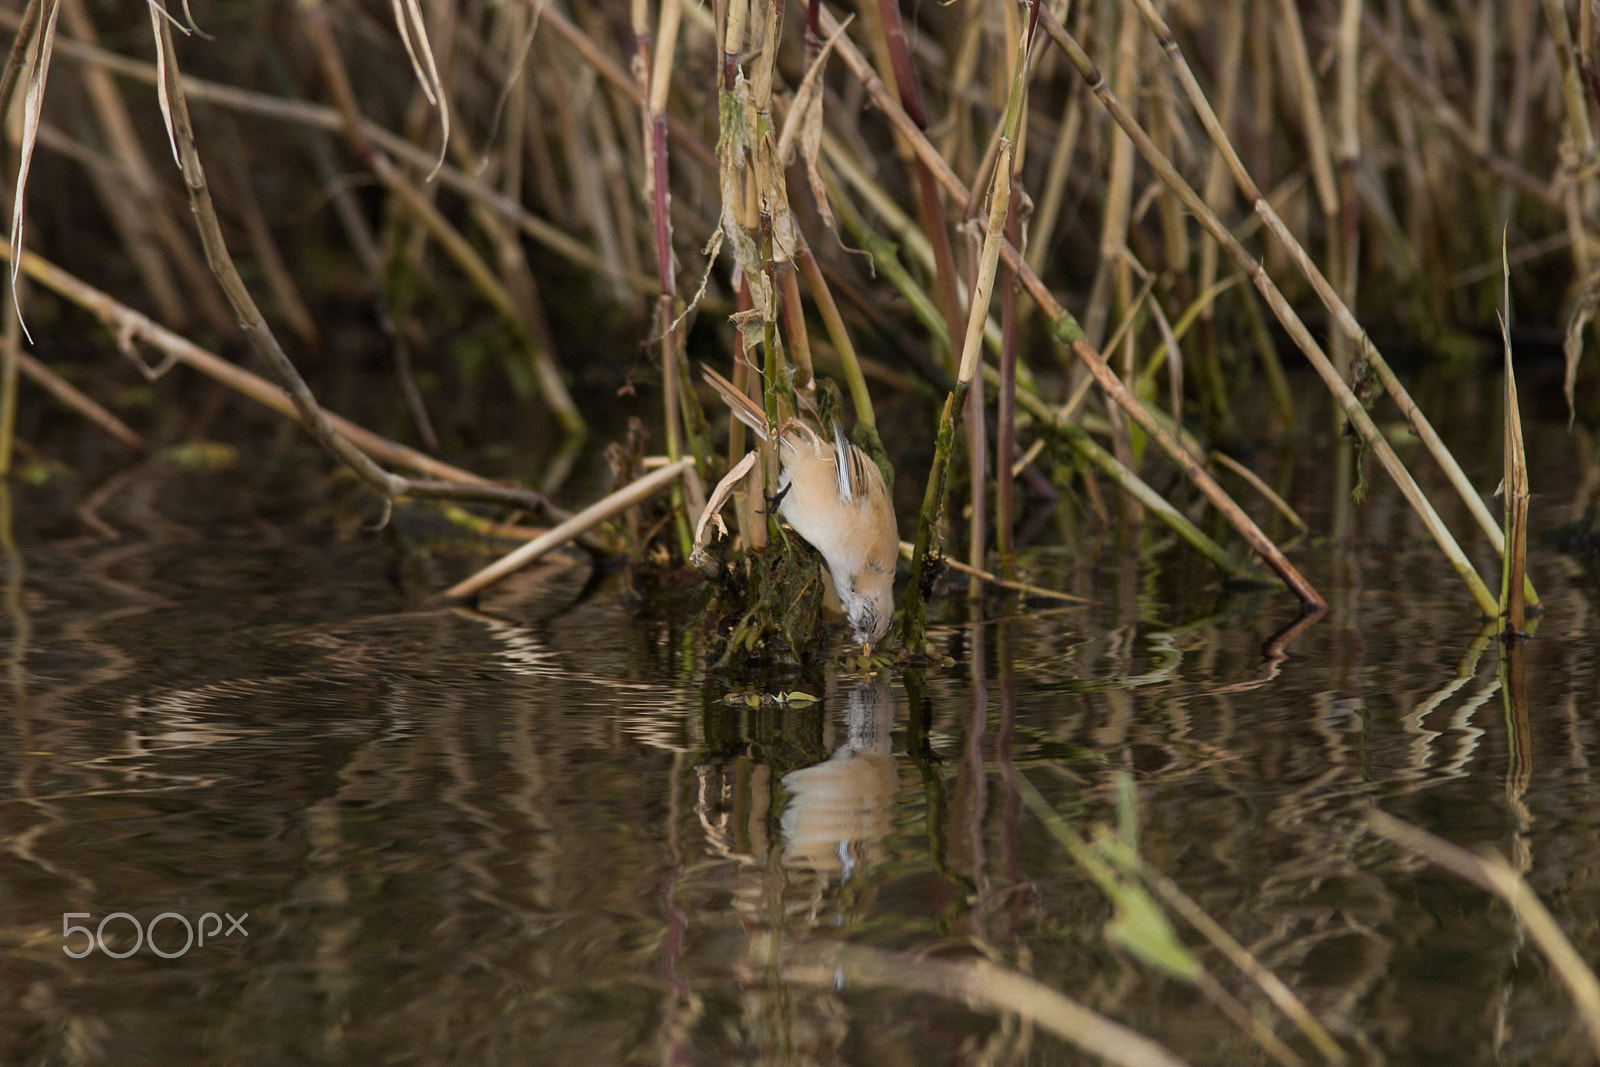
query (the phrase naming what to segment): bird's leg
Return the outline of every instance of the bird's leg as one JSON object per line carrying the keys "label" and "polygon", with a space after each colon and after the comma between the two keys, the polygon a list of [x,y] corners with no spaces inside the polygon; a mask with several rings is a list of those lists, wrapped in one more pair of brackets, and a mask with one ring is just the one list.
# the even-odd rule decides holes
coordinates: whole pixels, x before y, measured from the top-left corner
{"label": "bird's leg", "polygon": [[768,510],[763,514],[769,514],[779,509],[784,499],[793,487],[793,481],[783,486],[774,494],[765,497]]}
{"label": "bird's leg", "polygon": [[[762,514],[770,514],[779,510],[784,499],[793,487],[792,481],[782,486],[776,493],[766,497],[767,510]],[[778,532],[784,543],[786,552],[792,552],[792,547],[789,542],[782,522],[777,525]]]}

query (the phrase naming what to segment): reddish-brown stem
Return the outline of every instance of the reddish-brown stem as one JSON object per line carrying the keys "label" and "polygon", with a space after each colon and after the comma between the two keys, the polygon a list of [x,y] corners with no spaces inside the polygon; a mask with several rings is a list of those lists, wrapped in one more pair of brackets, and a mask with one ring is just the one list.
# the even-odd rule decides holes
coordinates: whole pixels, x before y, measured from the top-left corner
{"label": "reddish-brown stem", "polygon": [[[912,168],[916,181],[919,224],[930,242],[935,260],[937,293],[941,310],[953,347],[955,339],[961,337],[964,324],[953,253],[946,225],[938,181],[918,155],[913,155]],[[919,130],[926,130],[927,122],[898,5],[898,0],[878,0],[880,19],[903,110]]]}
{"label": "reddish-brown stem", "polygon": [[[967,434],[972,513],[970,523],[969,564],[976,569],[986,569],[987,540],[987,478],[988,458],[985,403],[985,394],[981,373],[966,396],[965,424]],[[981,594],[981,581],[974,575],[969,582],[969,599],[977,599]]]}
{"label": "reddish-brown stem", "polygon": [[[672,266],[671,229],[669,210],[667,126],[665,115],[654,117],[651,127],[652,177],[654,197],[654,222],[658,275],[664,299],[670,309],[675,293],[675,284]],[[671,322],[670,314],[666,322]]]}
{"label": "reddish-brown stem", "polygon": [[[1020,288],[1016,271],[1007,263],[1002,268],[1001,301],[1001,346],[997,403],[996,486],[996,538],[1002,577],[1015,580],[1014,514],[1012,465],[1014,461],[1015,437],[1018,295]],[[1022,195],[1021,184],[1013,180],[1006,223],[1006,238],[1014,247],[1021,247],[1020,226],[1017,207]]]}

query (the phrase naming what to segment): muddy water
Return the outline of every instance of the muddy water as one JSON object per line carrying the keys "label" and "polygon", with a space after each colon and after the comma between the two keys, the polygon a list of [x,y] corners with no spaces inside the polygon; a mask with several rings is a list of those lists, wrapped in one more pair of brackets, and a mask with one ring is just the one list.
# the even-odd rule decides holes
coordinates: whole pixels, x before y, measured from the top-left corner
{"label": "muddy water", "polygon": [[[1372,834],[1365,813],[1377,807],[1464,845],[1494,848],[1522,869],[1586,959],[1600,960],[1600,684],[1596,578],[1576,558],[1536,548],[1531,570],[1548,607],[1514,694],[1460,584],[1380,475],[1362,507],[1336,517],[1328,448],[1310,443],[1254,462],[1318,530],[1290,552],[1332,604],[1327,617],[1280,643],[1296,612],[1285,594],[1221,592],[1211,573],[1154,528],[1135,538],[1088,533],[1026,558],[1033,581],[1088,597],[1084,605],[1031,600],[1019,611],[949,609],[933,637],[956,665],[921,675],[852,676],[832,666],[734,680],[705,668],[690,620],[624,607],[618,581],[573,564],[528,574],[472,611],[432,608],[413,594],[468,566],[446,554],[397,556],[381,534],[340,536],[318,496],[256,460],[220,475],[145,465],[112,489],[99,515],[121,536],[103,541],[71,513],[79,490],[12,488],[21,590],[4,626],[9,670],[0,743],[0,1062],[45,1063],[1062,1063],[1086,1058],[1036,1004],[1001,1006],[992,980],[968,1003],[947,988],[983,959],[1043,984],[1201,1064],[1267,1062],[1257,1044],[1200,992],[1107,940],[1111,905],[1024,800],[1031,789],[1082,831],[1136,822],[1138,850],[1291,986],[1357,1063],[1577,1063],[1588,1047],[1566,991],[1503,906]],[[1591,507],[1583,448],[1552,411],[1531,416],[1536,535]],[[1423,395],[1480,486],[1499,482],[1492,381],[1440,383]],[[1313,1049],[1224,958],[1181,922],[1178,933],[1220,985],[1314,1062]],[[1498,570],[1456,505],[1441,509],[1492,583]],[[749,706],[745,692],[809,692],[817,702]],[[1405,455],[1441,501],[1442,482],[1411,448]],[[1122,781],[1132,781],[1132,814],[1116,805]]]}

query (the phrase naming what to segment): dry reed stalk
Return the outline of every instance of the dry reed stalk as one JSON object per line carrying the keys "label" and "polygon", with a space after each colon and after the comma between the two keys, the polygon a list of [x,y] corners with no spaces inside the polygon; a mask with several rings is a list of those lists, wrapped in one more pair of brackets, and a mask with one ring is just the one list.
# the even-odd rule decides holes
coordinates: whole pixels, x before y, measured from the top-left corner
{"label": "dry reed stalk", "polygon": [[[1165,23],[1149,0],[1135,0],[1179,76],[1180,83],[1217,149],[1222,153],[1242,194],[1286,252],[1348,337],[1358,344],[1361,357],[1374,372],[1498,552],[1503,545],[1503,533],[1479,495],[1432,426],[1344,302],[1261,193],[1238,156]],[[1262,291],[1275,313],[1332,391],[1344,415],[1351,420],[1366,447],[1376,453],[1473,594],[1481,610],[1486,606],[1487,590],[1433,509],[1338,371],[1325,358],[1288,303],[1272,298],[1277,286],[1258,267],[1252,271],[1249,257],[1236,242],[1224,241],[1224,246]],[[1188,197],[1205,225],[1221,225],[1189,189]],[[1157,167],[1165,181],[1183,181],[1167,163]],[[1527,589],[1530,603],[1538,603],[1530,583]]]}
{"label": "dry reed stalk", "polygon": [[[17,263],[23,250],[26,190],[42,112],[43,100],[53,50],[60,0],[41,0],[42,4],[37,23],[26,47],[25,58],[28,79],[23,102],[20,139],[17,151],[18,164],[16,177],[11,191],[13,200],[9,234],[9,248],[11,257],[10,294],[18,319],[22,321]],[[13,395],[15,387],[15,368],[13,360],[8,375]],[[22,333],[27,336],[26,324],[22,323]],[[12,60],[19,58],[14,46]]]}
{"label": "dry reed stalk", "polygon": [[233,203],[243,222],[248,240],[262,273],[262,277],[283,320],[300,344],[313,350],[321,346],[320,333],[292,275],[278,249],[267,220],[252,187],[243,145],[231,121],[222,123],[222,154],[228,169]]}
{"label": "dry reed stalk", "polygon": [[1504,354],[1504,381],[1503,478],[1501,488],[1504,500],[1506,537],[1502,558],[1502,579],[1500,597],[1505,637],[1508,642],[1518,641],[1527,635],[1526,600],[1524,594],[1527,554],[1527,530],[1530,490],[1512,348],[1509,331],[1510,293],[1509,264],[1504,265],[1504,304],[1500,321]]}
{"label": "dry reed stalk", "polygon": [[809,338],[792,250],[788,259],[776,262],[772,268],[779,301],[779,310],[788,346],[786,350],[791,362],[796,392],[803,406],[815,403],[815,376]]}
{"label": "dry reed stalk", "polygon": [[[582,66],[571,72],[572,88],[555,95],[545,105],[555,113],[553,125],[570,184],[574,212],[573,224],[592,238],[602,265],[602,272],[617,288],[622,259],[620,242],[603,189],[601,176],[589,141],[591,126],[583,116],[593,106],[597,89],[595,72]],[[561,67],[570,66],[570,58],[563,56],[555,61]]]}
{"label": "dry reed stalk", "polygon": [[[936,136],[936,144],[943,156],[959,169],[970,171],[974,144],[973,119],[970,99],[980,90],[974,83],[983,49],[985,7],[969,4],[963,10],[954,48],[943,72],[947,81],[944,94],[947,104],[947,114],[934,125],[944,133]],[[980,173],[988,167],[986,162],[977,168]]]}
{"label": "dry reed stalk", "polygon": [[1545,22],[1553,43],[1560,81],[1560,88],[1567,124],[1569,158],[1566,165],[1574,169],[1585,167],[1592,161],[1596,150],[1594,136],[1589,119],[1586,93],[1564,5],[1560,0],[1542,0]]}
{"label": "dry reed stalk", "polygon": [[1589,243],[1584,238],[1581,219],[1585,211],[1595,208],[1597,188],[1594,178],[1596,147],[1588,110],[1587,96],[1564,5],[1557,0],[1542,0],[1543,13],[1553,42],[1568,130],[1562,142],[1562,176],[1553,184],[1562,190],[1572,244],[1571,250],[1577,276],[1587,279],[1593,272]]}
{"label": "dry reed stalk", "polygon": [[[1093,346],[1100,348],[1113,309],[1125,313],[1132,305],[1131,278],[1124,259],[1133,200],[1134,157],[1132,144],[1125,135],[1113,130],[1111,154],[1101,223],[1098,264],[1082,323],[1086,339]],[[1124,6],[1116,44],[1114,73],[1121,96],[1131,96],[1137,91],[1139,71],[1139,36],[1136,12]]]}
{"label": "dry reed stalk", "polygon": [[[1076,40],[1046,11],[1045,26],[1107,110],[1134,141],[1145,158],[1254,283],[1302,351],[1306,353],[1351,422],[1384,464],[1466,584],[1481,610],[1492,617],[1494,600],[1436,513],[1371,420],[1261,265],[1251,257],[1164,156],[1158,153],[1140,126],[1106,87],[1104,80]],[[1278,218],[1257,192],[1253,199],[1257,213],[1270,220]],[[1161,36],[1170,56],[1176,51],[1169,32]],[[1147,19],[1156,13],[1142,0]],[[1224,137],[1217,146],[1233,154]],[[1314,272],[1315,266],[1305,261],[1302,270]],[[1130,407],[1137,419],[1139,412]]]}
{"label": "dry reed stalk", "polygon": [[[767,547],[769,527],[762,517],[764,509],[759,504],[764,499],[765,471],[758,469],[750,473],[742,493],[736,494],[736,512],[744,542],[751,551],[762,551]],[[753,392],[758,404],[763,396],[758,377],[751,377],[755,367],[743,330],[735,330],[737,353],[733,368],[734,387],[749,397]],[[739,420],[733,418],[730,422],[728,467],[732,468],[744,453],[745,427]],[[736,300],[738,312],[747,315],[755,310],[749,280],[741,278]]]}
{"label": "dry reed stalk", "polygon": [[[588,269],[606,270],[603,259],[583,243],[529,211],[523,205],[460,169],[446,165],[435,175],[438,183],[469,199],[484,202],[535,241],[578,266]],[[183,85],[192,98],[218,106],[271,119],[334,132],[346,132],[346,119],[336,107],[285,99],[184,75]],[[57,41],[56,53],[72,60],[93,64],[132,79],[154,84],[158,75],[153,65],[65,39]],[[360,134],[379,149],[411,167],[425,170],[432,165],[433,156],[396,134],[362,118]],[[698,159],[710,159],[708,151],[691,137],[686,143],[674,116],[668,116],[676,141]],[[630,275],[623,279],[632,290],[652,295],[659,291],[654,279]],[[562,20],[553,10],[543,15],[554,26],[560,24],[579,39],[583,36]],[[17,15],[0,9],[0,26],[16,27]],[[626,78],[607,60],[608,68],[600,73]]]}
{"label": "dry reed stalk", "polygon": [[[1011,85],[998,138],[988,196],[989,206],[968,313],[967,328],[958,363],[958,387],[970,386],[982,361],[982,346],[1002,244],[1006,243],[1006,225],[1010,210],[1017,142],[1025,114],[1026,75],[1029,70],[1033,30],[1037,20],[1037,0],[1029,6],[1028,33],[1017,35]],[[966,420],[971,485],[970,564],[975,569],[983,569],[986,561],[987,471],[984,389],[981,378],[976,389],[970,391]],[[969,597],[976,599],[980,589],[975,581],[969,585]],[[936,469],[929,479],[943,481],[945,472]],[[1012,457],[1006,452],[999,461],[1007,469]],[[1013,347],[1011,365],[1014,390],[1015,352]],[[913,560],[913,569],[920,572],[920,561]]]}
{"label": "dry reed stalk", "polygon": [[[1363,29],[1389,67],[1400,76],[1400,86],[1428,107],[1430,119],[1452,139],[1479,166],[1486,169],[1515,189],[1559,210],[1566,210],[1567,202],[1561,192],[1550,183],[1530,173],[1514,162],[1494,152],[1450,103],[1426,73],[1415,69],[1389,35],[1369,12],[1363,15]],[[1600,217],[1587,210],[1582,213],[1583,227],[1591,233],[1600,233]],[[1424,156],[1418,153],[1407,158],[1420,159]]]}
{"label": "dry reed stalk", "polygon": [[[491,306],[502,316],[517,340],[544,401],[569,438],[581,438],[586,432],[585,422],[573,402],[551,352],[541,344],[510,293],[477,252],[442,213],[432,199],[407,178],[368,137],[351,83],[320,2],[309,2],[300,8],[330,92],[344,121],[343,126],[353,150],[393,196],[433,238]],[[441,171],[448,144],[444,146],[433,172]]]}
{"label": "dry reed stalk", "polygon": [[1237,474],[1268,501],[1271,506],[1290,521],[1301,533],[1308,532],[1308,526],[1295,510],[1275,491],[1252,470],[1226,454],[1219,451],[1211,451],[1210,459]]}
{"label": "dry reed stalk", "polygon": [[[162,319],[178,329],[185,327],[190,310],[163,255],[155,231],[157,217],[167,214],[159,198],[157,186],[125,105],[110,76],[102,69],[86,65],[78,72],[112,153],[122,164],[128,180],[112,187],[103,177],[95,177],[102,202]],[[83,0],[64,0],[63,9],[69,35],[90,44],[96,43],[97,36]],[[224,313],[223,328],[231,328],[232,322]]]}
{"label": "dry reed stalk", "polygon": [[[1310,609],[1323,610],[1325,602],[1276,547],[1171,434],[1162,428],[1109,368],[1100,354],[1084,340],[1081,328],[1031,270],[1014,247],[1002,241],[1001,254],[1016,271],[1025,289],[1052,325],[1056,335],[1094,375],[1104,390],[1147,431],[1222,514]],[[841,36],[838,51],[887,117],[909,141],[929,170],[954,198],[964,201],[971,194],[893,99],[846,35]],[[1041,8],[1039,18],[1055,37],[1066,33],[1047,8]],[[831,35],[839,25],[830,12],[822,11],[823,30]],[[1103,88],[1103,79],[1084,74],[1091,87]],[[1077,53],[1091,74],[1094,68],[1080,48]]]}
{"label": "dry reed stalk", "polygon": [[629,160],[642,158],[645,152],[640,131],[624,117],[631,113],[631,102],[607,82],[601,94],[604,103],[590,108],[591,135],[598,147],[598,165],[609,200],[609,217],[616,230],[618,261],[612,283],[620,304],[629,301],[632,295],[628,279],[643,273],[640,248],[644,240],[637,218],[638,192],[629,179]]}
{"label": "dry reed stalk", "polygon": [[[550,58],[550,34],[540,34],[533,38],[538,50],[524,66],[530,104],[522,115],[527,130],[522,134],[532,174],[522,195],[555,219],[573,219],[573,206],[560,179],[550,147],[555,138],[554,117],[541,102],[548,98],[558,98],[566,86],[566,79],[559,65]],[[539,18],[529,5],[516,5],[527,11],[531,19]]]}
{"label": "dry reed stalk", "polygon": [[[1229,0],[1221,12],[1218,33],[1220,48],[1216,88],[1217,112],[1225,130],[1232,125],[1243,52],[1244,27],[1243,0]],[[1226,397],[1215,329],[1215,306],[1208,300],[1202,309],[1202,362],[1209,380],[1213,416],[1229,424],[1233,418],[1233,410]],[[1227,213],[1231,202],[1227,169],[1220,152],[1213,145],[1208,158],[1202,190],[1204,200],[1220,218]],[[1218,245],[1208,236],[1202,234],[1199,245],[1199,263],[1196,285],[1203,294],[1218,282]],[[1251,299],[1246,295],[1242,300],[1248,305]]]}
{"label": "dry reed stalk", "polygon": [[795,259],[840,362],[856,416],[855,429],[877,453],[882,451],[876,428],[875,414],[857,353],[819,264],[802,234],[795,252]]}
{"label": "dry reed stalk", "polygon": [[[1166,268],[1174,276],[1179,294],[1193,292],[1189,271],[1189,236],[1180,201],[1168,190],[1163,190],[1158,193],[1156,205],[1159,218]],[[1149,96],[1152,128],[1158,145],[1169,156],[1173,155],[1182,135],[1171,96],[1170,80],[1159,67],[1152,74],[1160,84]]]}
{"label": "dry reed stalk", "polygon": [[[546,0],[522,0],[532,8],[541,26],[547,26],[577,53],[595,72],[641,107],[647,107],[646,94],[627,72],[602,50],[581,30]],[[718,165],[715,153],[698,139],[695,130],[669,111],[666,119],[673,143],[703,164],[711,173],[715,173]]]}
{"label": "dry reed stalk", "polygon": [[[1336,241],[1338,232],[1337,220],[1339,200],[1329,142],[1320,106],[1318,89],[1296,0],[1276,0],[1279,16],[1275,24],[1281,49],[1289,54],[1291,76],[1288,82],[1298,105],[1314,187],[1330,242]],[[1330,269],[1337,273],[1336,247],[1330,245]],[[1165,48],[1171,32],[1161,42]],[[1141,5],[1142,13],[1148,5]]]}
{"label": "dry reed stalk", "polygon": [[16,31],[4,70],[0,75],[0,113],[9,114],[14,92],[23,71],[27,69],[27,54],[36,31],[40,10],[40,0],[29,0],[20,14],[6,12],[11,27]]}
{"label": "dry reed stalk", "polygon": [[[1468,31],[1472,46],[1471,58],[1473,91],[1471,113],[1474,132],[1486,143],[1491,139],[1493,129],[1495,109],[1494,105],[1498,79],[1495,67],[1498,36],[1495,25],[1496,3],[1480,0],[1477,9],[1477,18]],[[1344,48],[1345,21],[1342,14],[1340,23],[1341,53]],[[1357,7],[1355,32],[1359,32],[1359,7]],[[1346,3],[1342,13],[1347,14],[1351,3]]]}
{"label": "dry reed stalk", "polygon": [[[1510,54],[1510,87],[1504,98],[1501,142],[1506,159],[1513,161],[1520,160],[1525,153],[1531,116],[1533,45],[1540,36],[1536,31],[1530,0],[1517,0],[1513,7],[1509,28],[1505,34]],[[1502,179],[1497,190],[1496,207],[1488,237],[1505,230],[1515,206],[1517,192],[1510,184]],[[1484,144],[1488,145],[1489,129],[1485,127],[1478,130]],[[1487,11],[1499,6],[1492,0],[1484,0],[1483,7]]]}
{"label": "dry reed stalk", "polygon": [[1076,81],[1069,92],[1058,127],[1058,134],[1052,149],[1043,191],[1035,203],[1033,218],[1030,222],[1031,239],[1025,257],[1030,266],[1037,273],[1042,271],[1046,257],[1050,254],[1073,160],[1082,125],[1084,110]]}
{"label": "dry reed stalk", "polygon": [[[642,184],[650,209],[660,295],[656,302],[655,331],[659,340],[667,457],[676,463],[683,454],[682,435],[689,423],[688,405],[697,404],[693,391],[684,384],[681,326],[679,322],[669,198],[669,146],[666,113],[682,16],[681,0],[662,0],[654,38],[649,31],[647,2],[635,0],[632,11],[636,40],[635,81],[647,94],[642,116],[648,152]],[[672,486],[675,525],[681,559],[688,560],[693,546],[689,515],[701,513],[705,501],[689,501],[686,512],[682,485]],[[701,464],[707,459],[703,448],[694,449]]]}
{"label": "dry reed stalk", "polygon": [[545,533],[451,587],[444,595],[449,598],[462,599],[473,596],[512,573],[565,544],[679,481],[692,471],[692,460],[683,459],[652,472],[614,492]]}
{"label": "dry reed stalk", "polygon": [[[1028,595],[1080,603],[1091,603],[1091,599],[1023,582],[976,568],[960,561],[946,558],[943,562],[952,569],[991,584]],[[902,541],[899,546],[901,556],[909,561],[914,555],[915,547],[912,543]]]}
{"label": "dry reed stalk", "polygon": [[1126,494],[1170,528],[1184,542],[1229,577],[1256,581],[1261,576],[1253,568],[1233,556],[1203,532],[1190,520],[1111,453],[1102,447],[1081,427],[1071,424],[1059,424],[1053,428],[1063,436],[1072,450],[1104,474]]}
{"label": "dry reed stalk", "polygon": [[[1336,215],[1325,220],[1330,227],[1329,273],[1345,307],[1355,308],[1359,251],[1359,206],[1356,183],[1361,151],[1359,104],[1360,83],[1359,44],[1360,17],[1364,0],[1342,0],[1337,28],[1337,117],[1335,159],[1337,167],[1338,205]],[[1350,344],[1357,339],[1335,333],[1335,365],[1348,374]]]}
{"label": "dry reed stalk", "polygon": [[[166,260],[179,273],[179,317],[170,320],[179,328],[187,321],[191,302],[210,326],[220,331],[231,331],[235,322],[200,253],[181,222],[170,209],[160,180],[156,177],[123,100],[103,70],[87,65],[83,70],[83,80],[111,155],[124,165],[126,177],[117,189],[102,198],[114,220],[119,213],[132,212],[131,228],[136,247],[129,248],[141,270],[154,270],[166,274]],[[93,48],[97,33],[80,0],[65,0],[64,9],[70,36],[57,44],[70,47],[80,42]],[[147,284],[164,285],[168,279],[149,274]],[[152,236],[157,246],[148,248]]]}
{"label": "dry reed stalk", "polygon": [[[8,598],[13,608],[17,606],[21,581],[20,560],[12,540],[9,488],[6,482],[11,472],[16,416],[19,403],[18,374],[21,351],[21,295],[18,291],[19,277],[16,271],[8,273],[9,299],[6,303],[3,333],[0,337],[0,431],[0,504],[3,508],[4,525],[0,529],[5,539],[8,561],[14,565],[8,569]],[[26,57],[38,27],[41,0],[30,0],[20,17],[17,33],[0,78],[0,115],[10,115],[14,90],[26,65]],[[25,617],[18,611],[19,640]]]}
{"label": "dry reed stalk", "polygon": [[[147,375],[157,376],[173,363],[182,363],[284,416],[300,419],[299,409],[289,392],[204,349],[31,252],[23,254],[23,273],[98,318],[117,338],[124,355],[139,362]],[[435,495],[467,500],[472,499],[514,507],[560,519],[567,515],[541,495],[524,489],[500,485],[373,433],[331,412],[324,412],[333,429],[366,453],[385,462],[429,476],[435,481],[411,484],[424,487],[417,495]],[[131,342],[142,341],[164,354],[163,366],[150,370],[138,357]],[[0,248],[0,259],[9,253]]]}
{"label": "dry reed stalk", "polygon": [[1495,854],[1477,855],[1375,808],[1367,813],[1367,824],[1379,835],[1493,894],[1505,901],[1571,994],[1596,1056],[1600,1056],[1600,982],[1531,888],[1504,859]]}
{"label": "dry reed stalk", "polygon": [[[313,437],[388,500],[400,495],[510,502],[521,495],[531,503],[544,501],[538,494],[509,493],[499,487],[452,482],[412,480],[385,471],[332,425],[268,327],[229,255],[196,148],[184,89],[177,65],[169,25],[158,16],[154,19],[163,80],[165,111],[201,238],[215,275],[238,315],[240,326],[255,352],[277,372],[300,420]],[[21,270],[21,262],[12,263],[13,270]]]}

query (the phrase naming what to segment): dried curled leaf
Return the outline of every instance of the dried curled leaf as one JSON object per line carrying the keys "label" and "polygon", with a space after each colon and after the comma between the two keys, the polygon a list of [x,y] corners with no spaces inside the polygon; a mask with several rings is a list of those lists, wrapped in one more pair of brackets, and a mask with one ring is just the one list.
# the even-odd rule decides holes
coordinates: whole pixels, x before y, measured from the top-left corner
{"label": "dried curled leaf", "polygon": [[420,86],[429,103],[439,109],[441,124],[441,141],[438,158],[426,179],[431,182],[445,161],[451,134],[451,122],[448,104],[418,0],[391,0],[396,25]]}
{"label": "dried curled leaf", "polygon": [[854,17],[850,15],[845,19],[823,45],[797,90],[778,142],[778,156],[785,166],[792,162],[797,140],[819,214],[827,227],[832,231],[836,227],[818,165],[823,127],[823,94],[820,74],[831,51]]}

